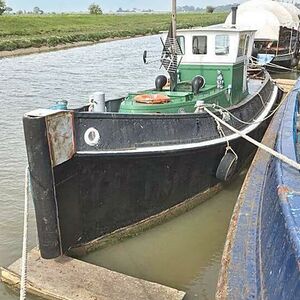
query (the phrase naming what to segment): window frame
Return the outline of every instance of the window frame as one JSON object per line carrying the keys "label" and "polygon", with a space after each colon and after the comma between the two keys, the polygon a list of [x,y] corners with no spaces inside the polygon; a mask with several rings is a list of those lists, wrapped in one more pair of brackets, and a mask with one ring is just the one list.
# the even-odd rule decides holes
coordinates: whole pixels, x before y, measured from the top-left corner
{"label": "window frame", "polygon": [[[178,35],[176,38],[178,44],[181,50],[183,55],[185,55],[186,51],[186,49],[185,36],[183,35]],[[182,45],[179,41],[179,39],[182,39],[183,43],[183,48]]]}
{"label": "window frame", "polygon": [[[192,36],[192,54],[195,55],[207,55],[208,51],[208,36],[206,35],[196,35]],[[194,50],[195,47],[194,46],[194,42],[196,38],[205,38],[205,42],[204,53],[195,53]],[[199,46],[201,43],[199,45],[199,41],[198,40],[197,44],[197,51],[200,51]]]}
{"label": "window frame", "polygon": [[[217,34],[215,37],[215,42],[214,47],[215,51],[215,55],[220,56],[225,56],[230,54],[230,35],[226,34]],[[225,52],[223,53],[217,53],[217,46],[216,48],[217,44],[217,38],[220,37],[226,37],[226,43],[227,43],[224,47],[225,50],[226,48],[226,54]]]}
{"label": "window frame", "polygon": [[241,57],[245,55],[245,46],[247,34],[244,33],[239,36],[239,41],[238,48],[237,57]]}

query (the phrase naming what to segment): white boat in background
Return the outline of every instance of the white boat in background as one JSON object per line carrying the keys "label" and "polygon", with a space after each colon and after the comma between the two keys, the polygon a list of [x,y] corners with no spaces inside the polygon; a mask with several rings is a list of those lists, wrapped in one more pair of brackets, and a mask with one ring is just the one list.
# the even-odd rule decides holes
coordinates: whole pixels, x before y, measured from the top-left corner
{"label": "white boat in background", "polygon": [[[300,11],[294,4],[290,3],[268,0],[251,0],[239,5],[237,13],[236,23],[239,28],[250,28],[256,30],[254,47],[253,50],[253,57],[260,65],[264,65],[271,69],[279,71],[284,71],[297,65],[299,61],[299,37],[299,21]],[[231,12],[225,22],[229,27],[232,22],[232,14]]]}

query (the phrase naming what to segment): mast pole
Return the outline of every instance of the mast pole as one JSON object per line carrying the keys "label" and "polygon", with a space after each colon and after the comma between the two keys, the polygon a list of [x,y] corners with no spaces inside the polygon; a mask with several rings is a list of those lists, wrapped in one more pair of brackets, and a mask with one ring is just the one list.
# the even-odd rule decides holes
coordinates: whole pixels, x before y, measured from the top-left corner
{"label": "mast pole", "polygon": [[176,25],[176,0],[172,0],[172,31],[173,35],[172,38],[176,39],[176,28],[177,30]]}
{"label": "mast pole", "polygon": [[174,62],[176,69],[176,71],[175,72],[170,74],[170,85],[171,91],[175,91],[176,90],[177,82],[177,70],[176,43],[176,28],[177,30],[176,21],[176,17],[177,13],[176,8],[176,0],[172,0],[172,35],[171,40],[172,50],[174,57]]}

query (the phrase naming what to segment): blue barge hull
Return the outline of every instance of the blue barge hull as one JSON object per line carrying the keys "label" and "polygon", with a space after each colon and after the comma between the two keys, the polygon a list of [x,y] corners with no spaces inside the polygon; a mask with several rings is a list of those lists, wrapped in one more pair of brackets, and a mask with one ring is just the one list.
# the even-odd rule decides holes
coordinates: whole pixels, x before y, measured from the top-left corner
{"label": "blue barge hull", "polygon": [[[218,299],[269,299],[273,300],[280,299],[300,299],[300,172],[263,151],[259,150],[247,175],[237,202],[232,218],[224,250],[216,297]],[[295,86],[285,102],[276,114],[262,142],[297,162],[298,160],[298,140],[297,123],[298,103],[300,88],[300,79]]]}

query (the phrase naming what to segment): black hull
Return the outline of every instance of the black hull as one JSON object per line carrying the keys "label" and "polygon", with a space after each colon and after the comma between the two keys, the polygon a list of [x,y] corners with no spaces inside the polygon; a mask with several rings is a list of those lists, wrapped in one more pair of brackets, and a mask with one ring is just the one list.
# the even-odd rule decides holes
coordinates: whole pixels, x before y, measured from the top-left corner
{"label": "black hull", "polygon": [[[36,215],[41,255],[45,258],[52,258],[67,252],[72,248],[78,248],[100,240],[104,236],[123,230],[157,216],[165,217],[168,211],[198,194],[214,188],[222,183],[216,177],[216,170],[225,153],[226,141],[220,137],[215,121],[205,113],[167,116],[156,115],[91,114],[79,112],[63,113],[37,117],[29,115],[24,117],[24,127]],[[232,113],[241,118],[250,120],[270,111],[276,99],[277,89],[267,77],[258,94],[232,108]],[[230,145],[238,155],[236,174],[255,151],[254,146],[224,129],[229,138]],[[245,130],[249,127],[248,134],[259,141],[262,137],[270,120],[265,121],[253,127],[238,123],[232,119],[230,123],[241,130]],[[101,134],[100,143],[93,147],[84,142],[83,133],[90,127],[97,128]]]}
{"label": "black hull", "polygon": [[267,69],[269,72],[278,73],[283,73],[290,72],[291,69],[295,67],[295,60],[296,56],[295,53],[290,53],[292,54],[284,54],[278,55],[273,58],[271,62],[271,65],[267,65]]}
{"label": "black hull", "polygon": [[[179,204],[183,201],[216,186],[220,182],[216,177],[216,170],[225,152],[226,145],[225,143],[191,151],[184,151],[180,153],[154,155],[137,155],[122,157],[96,157],[91,156],[77,157],[67,163],[60,166],[55,172],[58,198],[62,198],[65,209],[61,209],[59,215],[62,238],[65,242],[64,252],[68,250],[68,245],[74,245],[79,237],[81,243],[85,244],[100,237],[149,218]],[[239,156],[237,173],[254,152],[255,147],[244,140],[240,138],[230,144]],[[251,136],[260,141],[268,124],[262,124]],[[70,178],[68,182],[64,182],[66,177]],[[71,213],[67,208],[72,206]]]}

